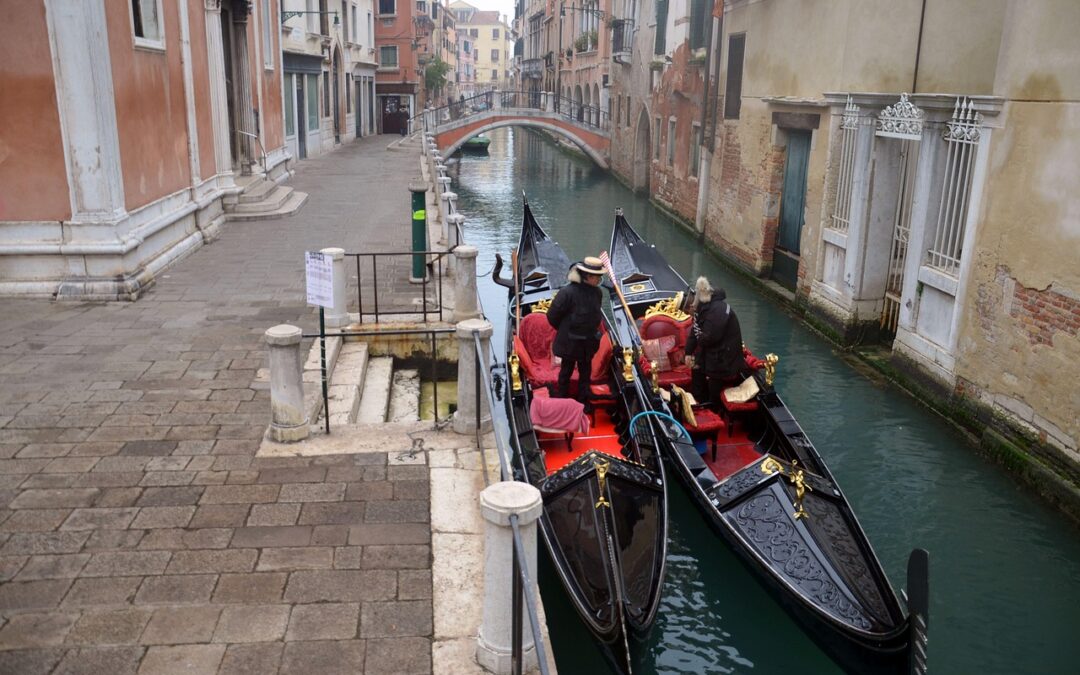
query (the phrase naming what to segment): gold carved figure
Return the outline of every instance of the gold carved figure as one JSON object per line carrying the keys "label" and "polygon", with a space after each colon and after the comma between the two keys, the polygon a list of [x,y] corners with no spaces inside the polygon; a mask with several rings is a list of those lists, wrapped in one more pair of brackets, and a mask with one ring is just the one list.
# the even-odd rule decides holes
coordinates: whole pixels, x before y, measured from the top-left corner
{"label": "gold carved figure", "polygon": [[610,460],[598,461],[594,458],[594,467],[596,471],[600,498],[596,503],[594,508],[606,507],[610,508],[610,504],[606,498],[605,492],[606,490],[606,475],[610,467]]}

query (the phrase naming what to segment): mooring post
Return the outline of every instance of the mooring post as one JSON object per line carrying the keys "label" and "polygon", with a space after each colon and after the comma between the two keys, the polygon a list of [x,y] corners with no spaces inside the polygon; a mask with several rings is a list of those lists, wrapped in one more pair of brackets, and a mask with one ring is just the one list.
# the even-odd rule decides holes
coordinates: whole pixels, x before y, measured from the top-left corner
{"label": "mooring post", "polygon": [[332,263],[332,280],[334,307],[325,309],[325,322],[327,326],[334,327],[346,326],[349,322],[347,311],[346,284],[347,279],[345,268],[344,249],[338,248],[323,248],[320,252],[331,257]]}
{"label": "mooring post", "polygon": [[460,213],[454,213],[447,216],[448,226],[447,224],[448,234],[447,246],[452,250],[463,242],[461,240],[465,220],[464,215]]}
{"label": "mooring post", "polygon": [[[479,368],[485,368],[490,359],[490,338],[493,332],[493,325],[487,320],[477,318],[466,320],[456,324],[456,334],[459,344],[458,377],[457,386],[457,408],[453,420],[453,430],[460,434],[476,434],[478,420],[481,432],[489,431],[492,427],[491,415],[484,396],[477,397],[476,379],[480,372]],[[479,335],[482,351],[481,360],[478,364],[473,332]]]}
{"label": "mooring post", "polygon": [[269,328],[264,335],[269,348],[271,391],[271,422],[268,432],[271,439],[278,442],[293,442],[305,439],[309,434],[309,421],[306,416],[304,401],[302,365],[300,349],[302,330],[292,325],[282,324]]}
{"label": "mooring post", "polygon": [[[455,192],[449,190],[449,183],[444,188],[442,195],[442,205],[441,203],[442,219],[441,223],[442,229],[442,242],[449,247],[450,238],[449,233],[449,216],[455,211],[457,195]],[[446,181],[450,181],[449,176]]]}
{"label": "mooring post", "polygon": [[552,113],[556,112],[556,93],[552,92],[547,92],[546,95],[547,98],[546,101],[545,111]]}
{"label": "mooring post", "polygon": [[408,189],[411,193],[412,229],[412,263],[409,281],[413,283],[423,283],[426,279],[426,257],[422,252],[427,250],[426,192],[428,187],[418,178],[409,183]]}
{"label": "mooring post", "polygon": [[455,261],[455,271],[454,322],[460,322],[480,317],[477,306],[477,293],[476,264],[478,252],[478,248],[468,245],[459,245],[454,249],[453,254]]}
{"label": "mooring post", "polygon": [[448,208],[445,196],[448,192],[451,178],[445,174],[445,165],[439,169],[436,180],[437,188],[436,195],[439,221],[441,225],[441,242],[447,243],[447,236],[446,217],[448,213]]}
{"label": "mooring post", "polygon": [[[543,504],[540,491],[531,484],[518,481],[505,481],[492,484],[480,493],[481,513],[485,521],[484,562],[484,589],[481,626],[477,640],[476,658],[479,664],[493,673],[502,674],[511,673],[513,611],[514,603],[513,593],[513,531],[510,518],[516,516],[526,559],[520,562],[529,572],[535,594],[536,564],[536,521],[542,512]],[[536,648],[527,616],[518,623],[523,629],[521,649],[524,671],[538,666]]]}

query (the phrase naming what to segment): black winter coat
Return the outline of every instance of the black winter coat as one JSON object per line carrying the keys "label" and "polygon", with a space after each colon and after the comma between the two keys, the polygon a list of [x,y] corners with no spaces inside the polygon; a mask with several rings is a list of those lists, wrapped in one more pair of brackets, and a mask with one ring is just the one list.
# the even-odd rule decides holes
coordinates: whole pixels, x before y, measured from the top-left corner
{"label": "black winter coat", "polygon": [[602,310],[602,289],[580,282],[572,282],[559,290],[547,314],[548,323],[558,331],[553,344],[553,353],[561,358],[574,358],[590,356],[598,350],[601,335],[600,326],[603,317]]}
{"label": "black winter coat", "polygon": [[697,362],[707,376],[728,379],[733,379],[742,375],[747,370],[742,350],[742,339],[740,326],[736,314],[724,300],[714,299],[698,306],[694,321],[694,326],[687,340],[686,353],[694,355]]}

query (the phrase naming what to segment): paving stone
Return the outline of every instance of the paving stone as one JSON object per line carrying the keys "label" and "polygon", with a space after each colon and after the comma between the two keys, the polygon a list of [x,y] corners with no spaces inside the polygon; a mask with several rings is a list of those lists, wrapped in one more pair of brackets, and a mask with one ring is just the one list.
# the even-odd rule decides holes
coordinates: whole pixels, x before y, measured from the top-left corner
{"label": "paving stone", "polygon": [[11,617],[0,631],[0,649],[20,649],[61,645],[79,615],[74,613],[53,613],[17,614]]}
{"label": "paving stone", "polygon": [[146,577],[135,597],[135,604],[169,604],[202,603],[208,602],[216,584],[217,576],[210,574],[205,575],[166,575],[154,577]]}
{"label": "paving stone", "polygon": [[266,548],[262,550],[257,567],[258,571],[267,571],[284,570],[289,571],[307,569],[327,569],[332,566],[333,556],[333,549],[329,547],[293,547],[289,548]]}
{"label": "paving stone", "polygon": [[151,575],[163,573],[168,565],[172,554],[167,551],[115,551],[94,553],[82,572],[83,577]]}
{"label": "paving stone", "polygon": [[141,496],[142,489],[133,487],[127,488],[116,487],[114,488],[104,488],[99,496],[94,503],[95,507],[127,507],[134,506]]}
{"label": "paving stone", "polygon": [[42,473],[74,473],[90,471],[100,459],[96,457],[62,457],[54,459],[42,469]]}
{"label": "paving stone", "polygon": [[[142,467],[138,467],[126,465],[112,465],[108,468],[123,468],[123,471],[97,471],[79,475],[73,483],[73,487],[92,487],[99,488],[122,487],[137,487],[142,475]],[[111,460],[120,458],[103,458],[103,460]]]}
{"label": "paving stone", "polygon": [[[131,442],[163,439],[167,431],[166,427],[140,426],[111,426],[109,427],[99,427],[90,435],[89,440],[96,441],[118,441]],[[125,452],[126,447],[121,450],[121,454],[135,454],[135,452]]]}
{"label": "paving stone", "polygon": [[250,572],[254,567],[258,552],[254,549],[230,549],[226,550],[202,550],[180,551],[175,552],[167,570],[169,574],[225,573],[232,572]]}
{"label": "paving stone", "polygon": [[90,535],[90,531],[59,531],[55,532],[14,532],[0,550],[0,555],[23,555],[46,554],[73,553],[78,552]]}
{"label": "paving stone", "polygon": [[156,646],[148,649],[138,671],[138,675],[170,675],[216,673],[225,651],[225,645],[216,645],[202,644],[200,645],[168,646]]}
{"label": "paving stone", "polygon": [[250,574],[222,574],[219,579],[212,600],[217,603],[229,603],[260,604],[280,602],[287,577],[286,573],[254,573]]}
{"label": "paving stone", "polygon": [[432,596],[432,572],[429,568],[422,570],[399,570],[398,575],[398,600],[430,600]]}
{"label": "paving stone", "polygon": [[166,457],[154,457],[146,464],[146,472],[177,472],[185,470],[191,462],[193,458],[186,456],[170,456]]}
{"label": "paving stone", "polygon": [[98,530],[93,532],[82,549],[87,552],[117,550],[131,550],[137,548],[146,533],[142,530]]}
{"label": "paving stone", "polygon": [[302,504],[297,503],[257,504],[253,505],[246,524],[250,526],[287,526],[296,524]]}
{"label": "paving stone", "polygon": [[67,517],[71,513],[71,509],[26,509],[16,511],[0,524],[0,532],[22,532],[47,531],[56,529]]}
{"label": "paving stone", "polygon": [[289,483],[293,484],[306,483],[321,483],[325,480],[327,471],[326,467],[306,467],[300,468],[274,468],[260,469],[257,483]]}
{"label": "paving stone", "polygon": [[145,474],[140,482],[140,486],[149,487],[182,486],[190,484],[194,479],[197,472],[181,471],[152,471]]}
{"label": "paving stone", "polygon": [[363,552],[363,547],[355,546],[357,547],[336,547],[334,553],[334,569],[360,569]]}
{"label": "paving stone", "polygon": [[[70,590],[64,598],[62,606],[66,608],[71,607],[130,604],[142,580],[142,577],[103,577],[105,578],[76,579]],[[4,590],[0,586],[0,594]]]}
{"label": "paving stone", "polygon": [[214,463],[212,467],[214,471],[242,471],[250,468],[251,459],[245,451],[243,456],[232,454],[214,457]]}
{"label": "paving stone", "polygon": [[17,452],[15,456],[21,459],[28,458],[48,458],[63,457],[70,453],[75,446],[73,443],[33,443],[27,445]]}
{"label": "paving stone", "polygon": [[50,579],[39,581],[10,581],[0,585],[0,610],[25,609],[49,609],[57,606],[71,585],[71,579]]}
{"label": "paving stone", "polygon": [[255,483],[258,475],[258,471],[248,470],[239,470],[235,471],[229,471],[226,483],[231,485],[246,484],[250,484]]}
{"label": "paving stone", "polygon": [[9,507],[15,509],[35,509],[40,508],[44,509],[64,507],[90,507],[100,491],[92,488],[83,489],[33,489],[24,491],[10,503]]}
{"label": "paving stone", "polygon": [[214,634],[213,642],[258,642],[280,640],[285,633],[291,609],[289,605],[274,604],[270,605],[232,605],[224,608]]}
{"label": "paving stone", "polygon": [[298,571],[290,574],[284,597],[287,602],[301,603],[324,602],[350,602],[355,601],[388,599],[396,596],[396,576],[394,572],[381,570],[317,570],[313,571]]}
{"label": "paving stone", "polygon": [[387,479],[393,481],[422,481],[427,482],[429,477],[427,466],[419,465],[414,465],[410,466],[387,466]]}
{"label": "paving stone", "polygon": [[113,440],[128,440],[120,451],[120,455],[145,457],[168,456],[176,449],[176,442],[172,440],[163,440],[167,432],[166,428],[147,427],[146,438],[154,438],[155,440],[120,439],[119,437]]}
{"label": "paving stone", "polygon": [[372,545],[364,547],[362,562],[362,567],[368,569],[426,569],[431,567],[431,554],[430,547],[426,545]]}
{"label": "paving stone", "polygon": [[22,568],[29,559],[29,556],[0,556],[0,583],[8,581],[14,577]]}
{"label": "paving stone", "polygon": [[169,528],[184,527],[188,525],[196,510],[196,506],[162,506],[158,507],[145,507],[138,510],[138,514],[131,526],[135,528],[143,528],[147,529],[158,528]]}
{"label": "paving stone", "polygon": [[430,639],[419,637],[405,637],[401,638],[387,638],[371,639],[366,641],[365,672],[383,675],[420,675],[432,672],[431,654],[432,646]]}
{"label": "paving stone", "polygon": [[278,500],[282,502],[338,502],[343,499],[345,492],[345,483],[291,483],[282,485]]}
{"label": "paving stone", "polygon": [[188,527],[239,527],[244,525],[250,508],[248,504],[237,504],[235,505],[209,505],[199,506]]}
{"label": "paving stone", "polygon": [[177,528],[173,529],[157,529],[149,531],[138,547],[141,550],[222,549],[228,547],[232,536],[232,529],[226,528],[212,528],[184,529]]}
{"label": "paving stone", "polygon": [[352,501],[390,500],[394,498],[394,483],[387,481],[373,481],[371,482],[349,483],[347,487],[345,499]]}
{"label": "paving stone", "polygon": [[393,601],[389,602],[364,602],[361,611],[360,636],[365,638],[414,636],[423,637],[432,635],[433,612],[431,601]]}
{"label": "paving stone", "polygon": [[[78,475],[74,473],[53,473],[47,474],[44,473],[27,476],[25,480],[18,484],[19,488],[24,490],[29,489],[53,489],[73,487]],[[21,476],[15,475],[8,478],[16,478]]]}
{"label": "paving stone", "polygon": [[340,546],[345,545],[348,541],[349,527],[345,525],[316,525],[313,529],[311,544],[314,546]]}
{"label": "paving stone", "polygon": [[125,647],[88,648],[69,651],[52,675],[135,675],[144,651],[143,647]]}
{"label": "paving stone", "polygon": [[59,555],[33,556],[22,569],[17,578],[19,582],[41,579],[63,579],[76,577],[90,557],[90,554],[75,554],[71,555]]}
{"label": "paving stone", "polygon": [[429,529],[426,525],[416,524],[388,524],[366,523],[362,525],[355,525],[350,528],[349,543],[351,545],[429,544],[431,535]]}
{"label": "paving stone", "polygon": [[422,480],[398,480],[392,482],[393,488],[393,498],[398,500],[405,499],[418,499],[429,500],[430,494],[430,481],[426,479]]}
{"label": "paving stone", "polygon": [[207,486],[199,504],[238,504],[267,503],[277,501],[280,486],[274,485],[239,485],[235,486]]}
{"label": "paving stone", "polygon": [[277,673],[284,645],[279,642],[265,642],[263,643],[233,644],[228,646],[218,671],[218,675],[257,675]]}
{"label": "paving stone", "polygon": [[126,529],[137,514],[138,509],[132,508],[78,508],[73,511],[59,529],[64,530],[122,529]]}
{"label": "paving stone", "polygon": [[142,493],[135,504],[142,507],[159,506],[185,506],[197,504],[204,488],[199,486],[191,487],[149,487],[142,490]]}
{"label": "paving stone", "polygon": [[0,651],[0,673],[16,675],[49,675],[65,653],[62,649],[26,649],[24,650]]}
{"label": "paving stone", "polygon": [[376,501],[366,502],[365,521],[369,523],[426,523],[430,522],[429,502],[414,500],[395,500],[393,501]]}
{"label": "paving stone", "polygon": [[360,640],[349,640],[347,641],[302,641],[286,643],[281,661],[280,673],[294,673],[309,672],[321,675],[354,675],[364,670],[365,643]]}
{"label": "paving stone", "polygon": [[308,640],[328,640],[351,639],[356,637],[359,615],[359,603],[321,603],[295,605],[292,610],[285,641]]}
{"label": "paving stone", "polygon": [[70,456],[85,456],[108,457],[118,454],[122,447],[123,443],[89,442],[75,444]]}
{"label": "paving stone", "polygon": [[244,527],[235,529],[232,543],[233,547],[250,547],[255,548],[276,547],[306,546],[310,543],[311,533],[311,528],[306,526],[275,526],[273,527]]}
{"label": "paving stone", "polygon": [[116,645],[137,643],[140,635],[150,619],[152,611],[148,609],[127,608],[123,609],[92,611],[83,613],[67,636],[67,642],[82,645]]}
{"label": "paving stone", "polygon": [[335,503],[304,503],[299,520],[299,524],[321,524],[356,525],[364,522],[365,512],[365,502],[337,502]]}
{"label": "paving stone", "polygon": [[171,606],[155,609],[139,640],[141,644],[154,645],[172,645],[188,643],[202,643],[209,642],[213,634],[221,609],[213,606]]}

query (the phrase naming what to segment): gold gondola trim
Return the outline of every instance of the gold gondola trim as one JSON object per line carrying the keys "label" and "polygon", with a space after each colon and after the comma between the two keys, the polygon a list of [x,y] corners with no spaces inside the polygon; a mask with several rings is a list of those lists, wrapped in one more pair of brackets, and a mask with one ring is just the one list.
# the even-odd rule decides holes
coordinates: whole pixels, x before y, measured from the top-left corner
{"label": "gold gondola trim", "polygon": [[508,359],[510,365],[512,385],[512,390],[515,392],[521,392],[523,387],[520,375],[520,359],[517,353],[512,353]]}
{"label": "gold gondola trim", "polygon": [[598,489],[600,497],[596,503],[594,508],[599,508],[602,506],[610,508],[610,503],[606,498],[605,492],[606,486],[606,475],[610,467],[610,460],[606,459],[603,461],[594,461],[593,465],[596,471],[598,483]]}
{"label": "gold gondola trim", "polygon": [[551,298],[541,300],[537,301],[533,306],[532,304],[531,312],[536,313],[547,313],[549,310],[552,302]]}
{"label": "gold gondola trim", "polygon": [[660,315],[667,316],[679,322],[688,320],[691,316],[680,309],[683,301],[683,293],[680,292],[671,298],[662,300],[651,306],[645,311],[645,318]]}

